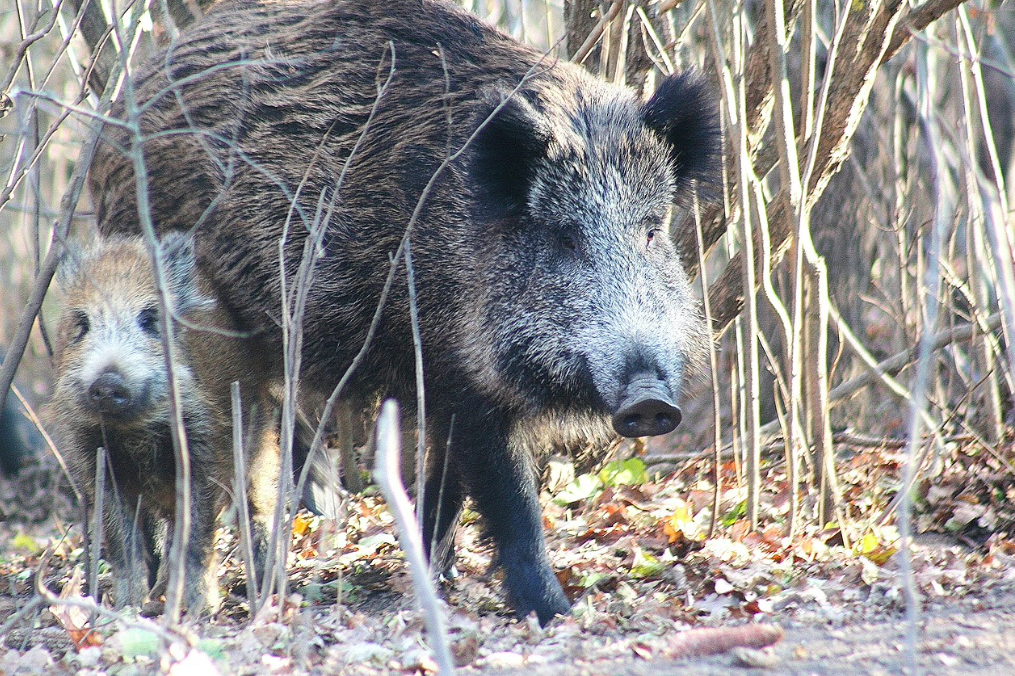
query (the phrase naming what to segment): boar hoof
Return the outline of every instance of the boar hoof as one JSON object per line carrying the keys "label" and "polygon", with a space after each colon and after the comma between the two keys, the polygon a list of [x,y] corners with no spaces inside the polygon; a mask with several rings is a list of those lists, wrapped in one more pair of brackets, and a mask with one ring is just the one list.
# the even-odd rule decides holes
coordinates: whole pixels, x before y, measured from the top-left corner
{"label": "boar hoof", "polygon": [[541,567],[520,571],[510,569],[506,570],[511,602],[518,618],[523,618],[532,612],[535,612],[541,626],[546,626],[556,615],[566,615],[570,613],[571,605],[550,567]]}

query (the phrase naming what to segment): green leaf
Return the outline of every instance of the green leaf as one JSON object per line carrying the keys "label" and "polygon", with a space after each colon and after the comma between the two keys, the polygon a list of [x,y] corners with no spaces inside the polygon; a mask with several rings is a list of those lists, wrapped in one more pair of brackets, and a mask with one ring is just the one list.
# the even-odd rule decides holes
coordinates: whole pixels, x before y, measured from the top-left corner
{"label": "green leaf", "polygon": [[592,572],[583,574],[578,584],[582,589],[587,589],[591,587],[607,577],[604,573],[598,572]]}
{"label": "green leaf", "polygon": [[723,515],[721,521],[724,526],[731,526],[739,520],[745,517],[747,513],[747,506],[746,499],[740,503],[732,510]]}
{"label": "green leaf", "polygon": [[11,543],[15,549],[19,549],[28,552],[29,554],[36,555],[42,551],[43,547],[32,537],[22,533],[18,533],[13,539]]}
{"label": "green leaf", "polygon": [[312,605],[328,603],[335,603],[339,596],[349,593],[355,586],[345,578],[324,583],[310,583],[304,586],[297,588],[296,591],[304,598],[305,602]]}
{"label": "green leaf", "polygon": [[219,639],[213,639],[208,638],[204,639],[200,639],[197,644],[197,648],[210,657],[215,660],[222,660],[226,659],[226,654],[223,641]]}
{"label": "green leaf", "polygon": [[361,539],[355,544],[353,549],[340,556],[339,561],[344,564],[347,565],[357,562],[363,559],[368,559],[374,557],[383,547],[397,547],[397,542],[393,534],[385,531]]}
{"label": "green leaf", "polygon": [[624,485],[631,485],[636,486],[645,483],[647,479],[647,473],[645,463],[639,458],[631,458],[624,460],[607,463],[599,472],[599,477],[604,485],[614,487]]}
{"label": "green leaf", "polygon": [[159,650],[160,640],[158,635],[153,631],[141,628],[128,628],[116,633],[115,642],[120,646],[123,658],[130,660],[143,656],[156,656]]}
{"label": "green leaf", "polygon": [[658,560],[657,558],[638,547],[634,551],[634,558],[630,572],[630,576],[638,579],[659,577],[667,568],[666,564]]}
{"label": "green leaf", "polygon": [[561,506],[566,506],[574,503],[596,498],[603,490],[604,486],[602,481],[599,476],[592,474],[584,474],[578,476],[573,482],[569,484],[554,498],[554,502]]}

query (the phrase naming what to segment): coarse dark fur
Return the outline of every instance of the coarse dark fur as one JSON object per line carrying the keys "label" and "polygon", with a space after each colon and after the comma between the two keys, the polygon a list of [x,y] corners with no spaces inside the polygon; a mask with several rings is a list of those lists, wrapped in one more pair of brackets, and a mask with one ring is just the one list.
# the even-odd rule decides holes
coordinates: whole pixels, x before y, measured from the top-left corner
{"label": "coarse dark fur", "polygon": [[[22,412],[22,407],[12,389],[8,393],[4,406],[0,413],[0,475],[7,477],[14,477],[27,462],[41,451],[44,446],[43,440],[37,429]],[[0,366],[4,360],[4,353],[0,349]]]}
{"label": "coarse dark fur", "polygon": [[[152,590],[160,590],[166,582],[164,564],[175,522],[176,466],[170,429],[169,386],[160,327],[155,279],[146,248],[139,237],[114,237],[82,254],[70,254],[60,269],[64,306],[59,323],[56,359],[56,384],[50,410],[78,486],[84,489],[90,507],[96,506],[96,450],[106,448],[109,472],[103,497],[106,557],[113,570],[115,604],[141,605]],[[216,517],[228,502],[233,478],[231,382],[239,381],[244,423],[244,444],[255,559],[260,573],[276,499],[279,464],[270,401],[249,340],[223,334],[236,328],[197,274],[192,248],[184,235],[169,233],[162,242],[171,311],[187,325],[175,324],[176,359],[174,366],[191,461],[191,527],[185,566],[185,611],[195,616],[217,605],[218,585],[215,576],[214,538]]]}
{"label": "coarse dark fur", "polygon": [[[395,252],[426,186],[443,160],[473,140],[437,177],[412,225],[411,246],[423,355],[430,454],[424,500],[425,534],[436,568],[450,566],[454,532],[464,497],[471,496],[497,546],[510,597],[520,614],[536,611],[542,622],[570,608],[547,558],[531,459],[548,444],[606,438],[632,391],[652,390],[663,401],[675,400],[684,374],[697,370],[707,334],[668,232],[675,205],[688,202],[692,185],[713,189],[719,125],[705,83],[690,75],[667,77],[647,104],[573,65],[545,58],[451,5],[433,2],[246,1],[222,3],[135,76],[156,227],[194,231],[200,264],[247,328],[262,331],[275,356],[272,377],[281,374],[282,336],[279,243],[284,237],[287,287],[291,289],[309,231],[323,223],[303,325],[302,386],[322,395],[330,392],[364,343]],[[414,356],[404,257],[369,350],[348,386],[351,397],[394,396],[410,407],[415,400]],[[106,126],[106,141],[91,171],[103,231],[135,231],[138,227],[132,167],[124,153],[132,144],[124,128]],[[666,403],[668,429],[680,420],[676,406]]]}
{"label": "coarse dark fur", "polygon": [[19,433],[20,424],[19,420],[20,414],[16,408],[16,400],[13,394],[10,394],[0,414],[0,475],[7,476],[12,476],[18,473],[24,458],[29,454]]}

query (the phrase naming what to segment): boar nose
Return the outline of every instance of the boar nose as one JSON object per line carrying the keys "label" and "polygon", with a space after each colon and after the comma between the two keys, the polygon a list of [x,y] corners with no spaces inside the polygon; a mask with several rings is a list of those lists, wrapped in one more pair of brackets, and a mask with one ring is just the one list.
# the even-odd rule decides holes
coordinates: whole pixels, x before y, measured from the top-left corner
{"label": "boar nose", "polygon": [[673,431],[681,421],[681,412],[671,399],[668,389],[664,383],[653,377],[635,378],[627,387],[618,408],[612,418],[612,425],[618,434],[627,438],[662,435]]}
{"label": "boar nose", "polygon": [[122,414],[130,407],[130,391],[122,375],[116,372],[104,372],[89,386],[89,395],[92,402],[99,412],[105,414]]}

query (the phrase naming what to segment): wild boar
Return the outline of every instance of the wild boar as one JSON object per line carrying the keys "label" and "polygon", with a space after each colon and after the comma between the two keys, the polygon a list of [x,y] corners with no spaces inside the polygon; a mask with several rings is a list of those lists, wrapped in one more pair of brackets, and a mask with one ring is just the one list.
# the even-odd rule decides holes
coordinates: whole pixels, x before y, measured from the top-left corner
{"label": "wild boar", "polygon": [[[199,263],[246,329],[262,332],[275,359],[269,378],[282,374],[282,246],[287,294],[294,287],[307,242],[313,273],[303,317],[302,386],[320,396],[330,393],[370,336],[369,344],[344,393],[352,398],[394,397],[412,408],[417,392],[405,244],[410,247],[422,347],[429,454],[423,501],[424,533],[434,568],[445,571],[452,561],[453,538],[464,498],[471,497],[497,547],[509,597],[520,616],[534,610],[543,623],[570,607],[547,557],[533,464],[538,452],[552,443],[665,434],[680,422],[678,395],[685,374],[697,371],[708,334],[670,235],[670,223],[695,189],[715,189],[720,124],[705,81],[691,73],[666,77],[649,100],[593,77],[579,66],[543,56],[448,3],[356,0],[224,1],[141,69],[130,83],[139,108],[141,146],[150,181],[151,216],[160,231],[187,230],[195,237]],[[124,152],[135,143],[127,127],[109,125],[92,173],[103,232],[137,232],[139,220],[132,164]]]}
{"label": "wild boar", "polygon": [[[103,496],[103,517],[107,560],[113,571],[115,605],[141,605],[157,583],[165,583],[162,556],[168,553],[176,514],[176,465],[170,429],[169,387],[155,279],[146,249],[140,237],[114,237],[83,253],[68,256],[59,271],[64,296],[56,349],[56,382],[50,409],[77,483],[83,489],[90,507],[95,505],[96,450],[106,449],[109,474]],[[185,611],[196,616],[217,605],[214,546],[216,519],[229,500],[233,476],[231,382],[240,382],[248,488],[255,558],[262,566],[276,500],[279,460],[271,403],[250,341],[236,336],[234,325],[197,271],[189,240],[179,233],[168,233],[161,243],[172,315],[186,324],[174,324],[175,374],[191,462],[191,523],[186,560]]]}

